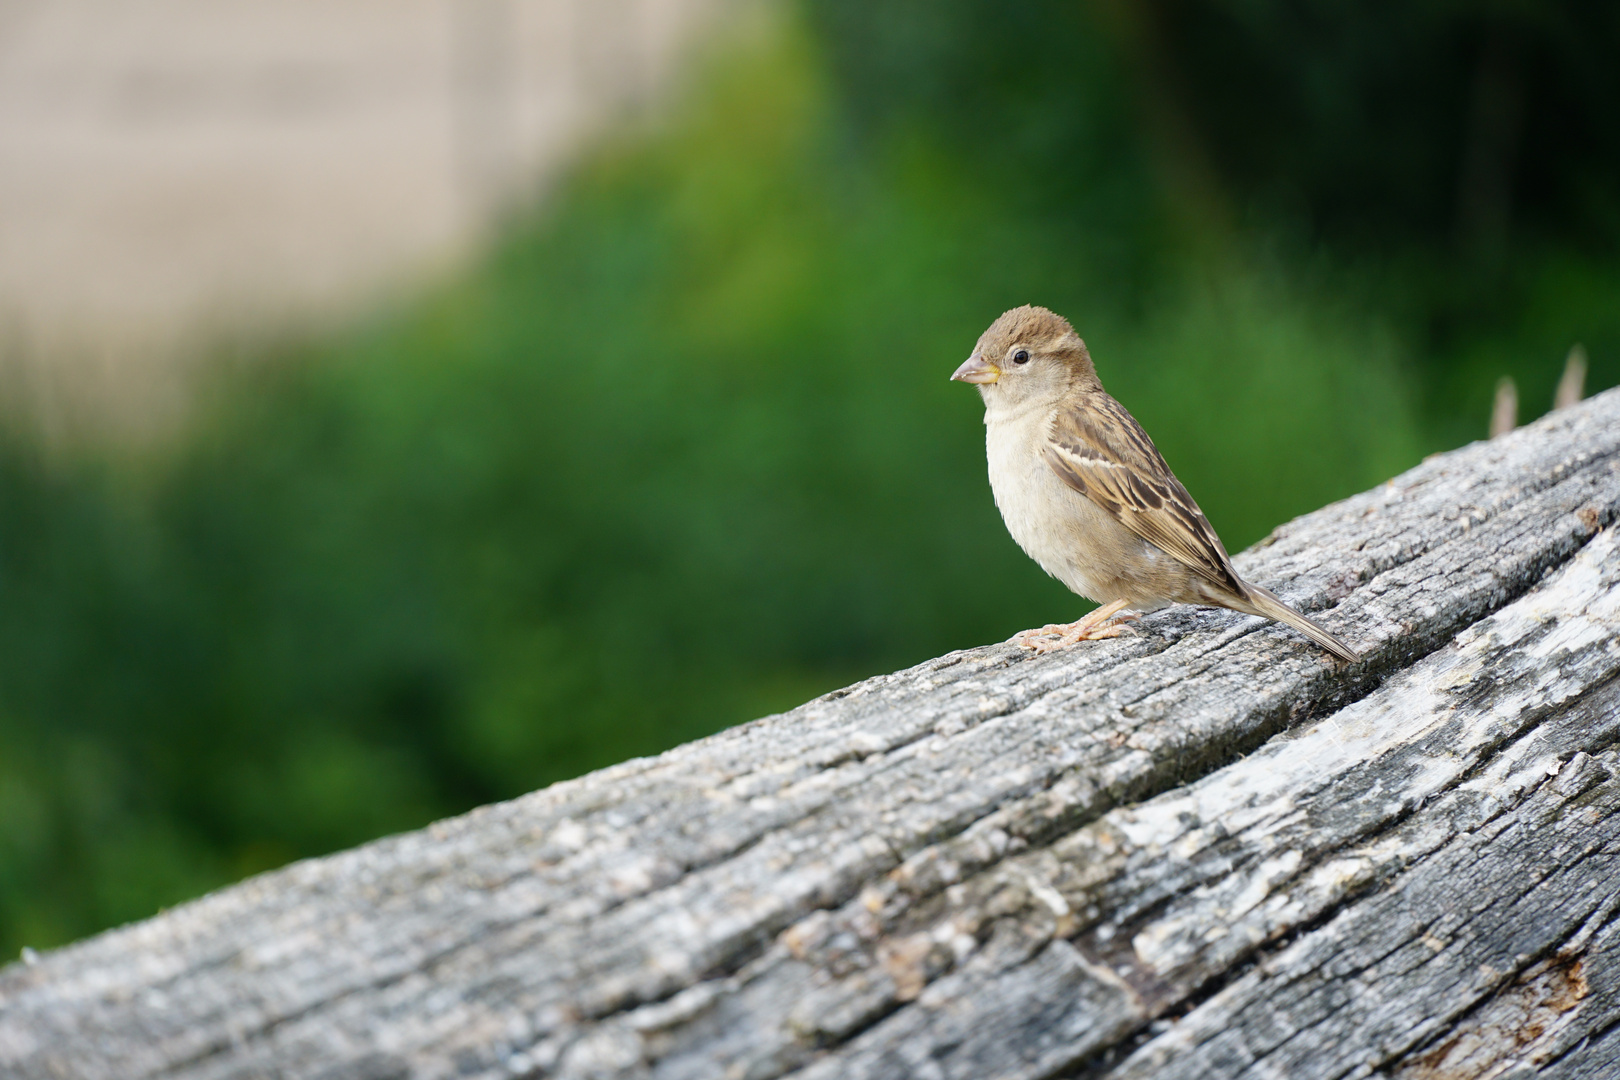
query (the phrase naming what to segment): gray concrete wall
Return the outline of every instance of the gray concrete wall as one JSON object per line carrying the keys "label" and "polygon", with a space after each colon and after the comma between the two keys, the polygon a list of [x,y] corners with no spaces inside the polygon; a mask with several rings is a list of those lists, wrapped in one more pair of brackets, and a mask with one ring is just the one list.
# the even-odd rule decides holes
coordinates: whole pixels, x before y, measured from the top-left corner
{"label": "gray concrete wall", "polygon": [[124,422],[174,404],[177,371],[200,341],[343,313],[388,289],[439,269],[465,252],[507,199],[536,189],[589,134],[634,103],[657,100],[720,0],[0,0],[0,359],[24,390],[58,412],[88,409],[97,422]]}

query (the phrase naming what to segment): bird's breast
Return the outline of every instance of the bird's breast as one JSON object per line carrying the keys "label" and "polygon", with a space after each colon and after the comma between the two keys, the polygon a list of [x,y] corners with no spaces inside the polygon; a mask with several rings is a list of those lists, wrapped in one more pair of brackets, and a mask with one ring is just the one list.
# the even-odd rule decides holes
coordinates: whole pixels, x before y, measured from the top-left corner
{"label": "bird's breast", "polygon": [[1049,574],[1083,597],[1102,603],[1123,598],[1144,611],[1162,603],[1157,581],[1175,561],[1127,529],[1085,496],[1069,487],[1045,461],[1046,427],[1044,416],[1034,421],[1023,417],[1001,422],[987,417],[987,452],[989,477],[995,501],[1010,534],[1022,549]]}

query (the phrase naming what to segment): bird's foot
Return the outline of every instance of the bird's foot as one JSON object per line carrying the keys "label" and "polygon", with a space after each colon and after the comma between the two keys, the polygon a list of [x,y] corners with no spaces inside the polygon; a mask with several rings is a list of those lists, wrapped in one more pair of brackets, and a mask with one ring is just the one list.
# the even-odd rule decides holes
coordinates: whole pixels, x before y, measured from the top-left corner
{"label": "bird's foot", "polygon": [[1133,614],[1120,614],[1128,601],[1120,599],[1101,606],[1079,620],[1069,624],[1053,624],[1019,633],[1009,640],[1014,644],[1030,649],[1038,655],[1068,647],[1085,640],[1105,639],[1119,636],[1125,629],[1124,623],[1138,618]]}

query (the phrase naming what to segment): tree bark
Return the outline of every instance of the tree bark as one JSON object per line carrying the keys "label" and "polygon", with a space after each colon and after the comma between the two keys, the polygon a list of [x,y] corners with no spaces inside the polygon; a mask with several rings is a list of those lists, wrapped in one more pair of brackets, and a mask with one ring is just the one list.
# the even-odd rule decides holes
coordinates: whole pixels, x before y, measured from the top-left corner
{"label": "tree bark", "polygon": [[332,857],[302,862],[0,973],[0,1074],[31,1078],[317,1078],[323,1080],[555,1077],[713,1078],[1264,1077],[1613,1077],[1620,1074],[1620,636],[1620,391],[1612,391],[1495,440],[1436,457],[1386,484],[1283,526],[1236,560],[1242,575],[1272,588],[1366,653],[1361,664],[1338,666],[1287,628],[1222,610],[1175,608],[1142,618],[1131,635],[1037,658],[1008,644],[965,650],[677,748]]}

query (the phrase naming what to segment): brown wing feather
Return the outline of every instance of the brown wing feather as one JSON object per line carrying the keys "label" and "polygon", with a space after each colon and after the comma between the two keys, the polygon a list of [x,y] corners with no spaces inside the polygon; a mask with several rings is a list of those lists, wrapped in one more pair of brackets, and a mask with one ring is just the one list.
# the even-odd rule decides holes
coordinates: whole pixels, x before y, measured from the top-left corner
{"label": "brown wing feather", "polygon": [[1065,408],[1054,417],[1045,454],[1047,462],[1067,485],[1086,497],[1133,532],[1179,560],[1217,586],[1247,598],[1247,589],[1233,568],[1222,543],[1185,487],[1178,481],[1147,434],[1123,406],[1101,392],[1090,397],[1085,408]]}

